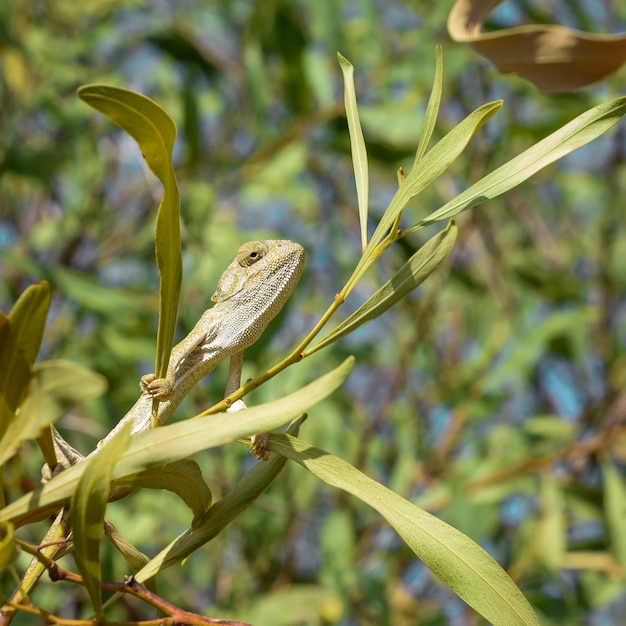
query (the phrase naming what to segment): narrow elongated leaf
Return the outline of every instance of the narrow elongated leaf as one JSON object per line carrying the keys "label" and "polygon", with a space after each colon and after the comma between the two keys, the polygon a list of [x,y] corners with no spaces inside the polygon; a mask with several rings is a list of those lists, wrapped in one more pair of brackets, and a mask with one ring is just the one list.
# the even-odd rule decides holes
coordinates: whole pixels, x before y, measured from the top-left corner
{"label": "narrow elongated leaf", "polygon": [[420,222],[413,230],[425,227],[435,222],[450,218],[465,210],[498,196],[526,180],[539,170],[597,138],[617,123],[626,111],[626,97],[621,97],[595,107],[582,114],[561,128],[483,178]]}
{"label": "narrow elongated leaf", "polygon": [[425,113],[423,126],[413,164],[413,168],[417,165],[425,153],[432,136],[436,123],[439,111],[443,90],[443,55],[441,45],[435,46],[436,60],[435,78]]}
{"label": "narrow elongated leaf", "polygon": [[502,101],[495,101],[481,106],[469,115],[439,141],[431,150],[426,153],[420,162],[418,167],[412,169],[394,196],[379,223],[368,245],[368,252],[384,238],[399,212],[404,208],[411,198],[417,195],[441,175],[456,159],[464,149],[474,134],[502,105]]}
{"label": "narrow elongated leaf", "polygon": [[0,523],[0,571],[14,562],[19,554],[15,544],[13,531],[14,531],[13,525],[9,522]]}
{"label": "narrow elongated leaf", "polygon": [[[144,566],[134,577],[140,582],[145,582],[161,571],[181,562],[199,548],[213,539],[227,526],[247,509],[265,491],[278,475],[286,463],[286,457],[279,455],[272,455],[268,461],[259,463],[242,478],[238,482],[228,494],[215,503],[196,525],[181,534]],[[289,434],[297,436],[302,419],[298,419],[288,430]],[[274,436],[270,433],[270,439]]]}
{"label": "narrow elongated leaf", "polygon": [[541,476],[540,496],[541,500],[541,512],[534,534],[534,539],[530,543],[536,552],[537,561],[550,570],[558,572],[563,565],[563,560],[567,547],[567,526],[564,497],[555,479],[551,474]]}
{"label": "narrow elongated leaf", "polygon": [[8,430],[14,422],[15,415],[19,406],[25,390],[30,380],[31,368],[15,338],[9,319],[4,313],[0,312],[0,435],[4,439]]}
{"label": "narrow elongated leaf", "polygon": [[50,290],[47,282],[43,281],[37,285],[30,286],[21,294],[8,316],[0,311],[0,437],[4,436],[13,421],[15,414],[30,380],[31,370],[39,351],[50,301]]}
{"label": "narrow elongated leaf", "polygon": [[[502,105],[502,101],[495,101],[479,107],[447,134],[429,151],[422,157],[417,167],[413,167],[391,200],[344,290],[344,296],[349,293],[371,265],[374,259],[383,251],[379,246],[408,202],[422,191],[442,174],[461,153],[473,135]],[[410,232],[417,227],[414,227],[405,231]]]}
{"label": "narrow elongated leaf", "polygon": [[183,459],[163,466],[149,469],[134,475],[129,476],[118,482],[115,486],[127,486],[133,489],[144,487],[152,489],[165,489],[177,494],[194,513],[194,523],[208,509],[212,501],[212,494],[204,480],[200,469],[197,463],[190,459]]}
{"label": "narrow elongated leaf", "polygon": [[306,352],[307,355],[312,353],[348,334],[378,317],[422,283],[440,264],[450,252],[456,240],[458,229],[455,223],[451,221],[447,228],[433,237],[412,256],[392,278],[388,281],[359,308],[328,335]]}
{"label": "narrow elongated leaf", "polygon": [[[350,357],[335,369],[295,392],[277,400],[241,411],[236,414],[222,413],[188,420],[133,435],[128,448],[113,469],[113,478],[118,479],[154,467],[186,458],[200,451],[223,445],[254,434],[271,430],[291,421],[334,392],[346,379],[354,364],[354,359]],[[43,486],[17,500],[0,510],[0,521],[12,521],[16,527],[41,519],[69,500],[86,467],[86,463],[78,463],[56,476]]]}
{"label": "narrow elongated leaf", "polygon": [[180,238],[180,201],[178,188],[171,159],[176,133],[175,125],[165,111],[151,99],[129,90],[107,85],[94,84],[81,87],[78,91],[79,97],[106,116],[135,139],[147,164],[163,185],[164,196],[158,210],[156,222],[156,255],[160,276],[159,303],[159,322],[157,334],[157,350],[155,368],[157,377],[165,377],[171,349],[173,345],[182,273],[182,262]]}
{"label": "narrow elongated leaf", "polygon": [[150,294],[139,294],[130,288],[122,287],[114,287],[109,284],[103,284],[97,276],[64,267],[52,267],[49,273],[55,287],[75,302],[95,313],[108,317],[115,315],[125,318],[136,317],[142,314],[140,307],[147,311],[151,310],[154,305],[154,297]]}
{"label": "narrow elongated leaf", "polygon": [[16,453],[23,441],[35,439],[45,427],[52,424],[72,407],[84,400],[101,395],[106,389],[106,380],[100,375],[78,364],[61,360],[49,360],[39,364],[34,368],[31,383],[19,414],[19,418],[12,423],[0,442],[0,464],[4,462]]}
{"label": "narrow elongated leaf", "polygon": [[127,541],[119,532],[113,524],[105,520],[104,525],[104,530],[107,537],[115,547],[123,556],[126,561],[131,567],[135,571],[139,570],[149,562],[149,557],[144,554]]}
{"label": "narrow elongated leaf", "polygon": [[344,56],[337,54],[344,81],[344,102],[350,138],[353,167],[355,177],[361,234],[362,250],[367,246],[367,230],[369,183],[367,153],[358,112],[354,82],[354,67]]}
{"label": "narrow elongated leaf", "polygon": [[112,438],[87,460],[82,463],[85,467],[71,502],[71,510],[73,526],[74,552],[76,563],[95,610],[97,617],[102,618],[102,604],[100,584],[101,580],[101,568],[100,547],[104,525],[104,516],[110,492],[112,472],[115,464],[129,443],[131,423],[126,425],[116,436]]}
{"label": "narrow elongated leaf", "polygon": [[[58,511],[55,519],[42,539],[38,553],[45,558],[54,560],[64,555],[69,544],[64,540],[70,532],[70,525],[68,521],[70,515],[68,510],[65,508]],[[28,601],[30,594],[43,574],[47,572],[46,566],[37,557],[33,557],[16,589],[10,599],[12,603],[11,612],[19,605]],[[4,605],[3,618],[10,614],[6,612],[8,604]],[[8,622],[12,621],[9,616]]]}
{"label": "narrow elongated leaf", "polygon": [[286,434],[273,434],[268,448],[297,462],[322,481],[357,497],[380,513],[391,525],[413,551],[438,577],[466,602],[495,626],[539,626],[539,622],[533,610],[519,589],[502,568],[479,546],[467,536],[368,477],[345,461],[305,442]]}
{"label": "narrow elongated leaf", "polygon": [[46,281],[42,281],[38,284],[30,286],[22,293],[9,314],[9,321],[14,333],[14,339],[20,346],[26,360],[31,366],[35,363],[40,348],[51,297],[50,288]]}
{"label": "narrow elongated leaf", "polygon": [[626,568],[626,535],[624,532],[624,521],[626,518],[626,487],[623,480],[615,466],[610,459],[605,459],[602,465],[602,471],[604,482],[604,507],[607,525],[613,554],[623,567]]}

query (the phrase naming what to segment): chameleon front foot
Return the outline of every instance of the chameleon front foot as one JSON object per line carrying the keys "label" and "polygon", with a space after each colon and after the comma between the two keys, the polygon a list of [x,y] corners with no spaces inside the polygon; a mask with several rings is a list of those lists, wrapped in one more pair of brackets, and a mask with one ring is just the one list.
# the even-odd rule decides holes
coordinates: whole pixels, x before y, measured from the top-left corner
{"label": "chameleon front foot", "polygon": [[252,436],[251,439],[250,451],[256,459],[260,460],[267,461],[269,457],[269,452],[267,448],[269,441],[269,434],[268,432]]}
{"label": "chameleon front foot", "polygon": [[158,400],[167,400],[171,396],[173,389],[172,383],[166,378],[156,378],[154,373],[142,376],[140,380],[140,387],[142,392]]}

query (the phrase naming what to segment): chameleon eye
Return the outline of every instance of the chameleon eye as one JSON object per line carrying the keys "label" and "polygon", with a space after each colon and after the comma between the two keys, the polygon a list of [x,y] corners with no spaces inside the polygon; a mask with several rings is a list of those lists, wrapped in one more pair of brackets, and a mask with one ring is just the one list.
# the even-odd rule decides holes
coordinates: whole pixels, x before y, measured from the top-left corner
{"label": "chameleon eye", "polygon": [[249,267],[265,256],[266,250],[266,246],[260,242],[250,242],[244,245],[239,249],[238,260],[239,264],[243,267]]}

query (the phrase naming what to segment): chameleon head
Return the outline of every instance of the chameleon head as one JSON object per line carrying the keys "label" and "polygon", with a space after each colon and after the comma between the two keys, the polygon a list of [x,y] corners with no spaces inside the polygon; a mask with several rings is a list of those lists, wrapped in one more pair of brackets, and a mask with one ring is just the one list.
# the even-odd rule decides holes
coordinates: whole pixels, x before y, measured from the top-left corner
{"label": "chameleon head", "polygon": [[230,299],[240,299],[246,301],[253,299],[259,303],[269,303],[278,312],[295,287],[301,276],[304,267],[305,255],[303,247],[299,244],[286,240],[259,240],[245,243],[239,249],[235,258],[223,273],[218,283],[216,290],[211,299],[217,304]]}

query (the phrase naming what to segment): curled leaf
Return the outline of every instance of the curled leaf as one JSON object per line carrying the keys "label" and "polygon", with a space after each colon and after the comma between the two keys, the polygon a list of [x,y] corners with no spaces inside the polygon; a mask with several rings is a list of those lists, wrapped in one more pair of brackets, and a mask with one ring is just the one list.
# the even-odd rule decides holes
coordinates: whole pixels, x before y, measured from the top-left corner
{"label": "curled leaf", "polygon": [[116,487],[126,486],[136,489],[141,487],[153,489],[165,489],[177,494],[194,513],[194,523],[210,507],[212,500],[212,494],[204,480],[200,469],[197,463],[190,459],[183,459],[158,467],[148,469],[136,474],[127,477],[116,483]]}
{"label": "curled leaf", "polygon": [[542,91],[550,93],[572,91],[598,81],[617,71],[626,62],[626,35],[601,35],[584,33],[558,25],[527,25],[490,32],[482,32],[482,28],[489,13],[502,0],[457,0],[449,15],[447,27],[451,38],[457,41],[471,43],[478,53],[487,58],[504,74],[514,73],[531,82]]}
{"label": "curled leaf", "polygon": [[159,303],[159,324],[157,334],[157,349],[155,371],[158,377],[165,376],[174,339],[182,273],[182,261],[180,237],[180,201],[178,187],[171,159],[176,133],[175,125],[166,112],[151,99],[129,90],[102,84],[82,86],[77,92],[80,98],[107,117],[135,139],[147,164],[163,185],[164,196],[157,212],[155,249],[160,276]]}
{"label": "curled leaf", "polygon": [[[286,464],[286,457],[273,454],[267,462],[258,463],[254,468],[241,478],[228,494],[212,505],[197,524],[180,535],[144,566],[134,577],[140,582],[147,581],[161,571],[182,561],[200,547],[213,539],[227,526],[247,509],[265,491],[278,475]],[[297,435],[302,420],[298,419],[288,430],[290,434]]]}

